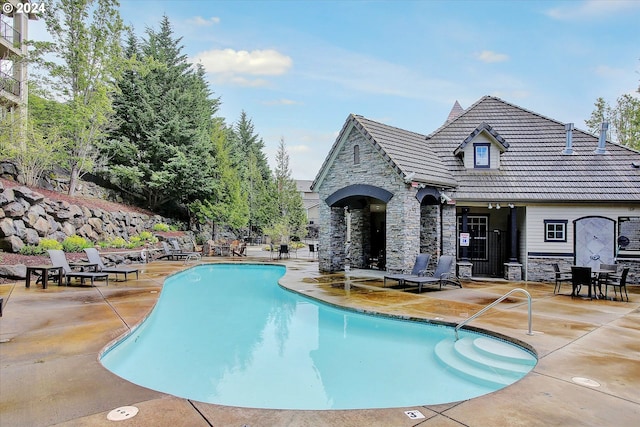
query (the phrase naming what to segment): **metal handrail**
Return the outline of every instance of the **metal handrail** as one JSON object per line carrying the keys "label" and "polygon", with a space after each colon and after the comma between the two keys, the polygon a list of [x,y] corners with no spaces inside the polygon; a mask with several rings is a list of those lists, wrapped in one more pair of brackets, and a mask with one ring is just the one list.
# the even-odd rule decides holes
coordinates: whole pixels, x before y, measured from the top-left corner
{"label": "metal handrail", "polygon": [[523,292],[527,296],[528,300],[528,330],[527,335],[533,335],[532,328],[532,302],[531,295],[525,290],[521,288],[515,288],[510,291],[492,303],[457,325],[455,328],[455,335],[456,341],[459,339],[458,334],[458,330],[463,326],[470,322],[484,313],[505,299],[510,295],[515,292]]}

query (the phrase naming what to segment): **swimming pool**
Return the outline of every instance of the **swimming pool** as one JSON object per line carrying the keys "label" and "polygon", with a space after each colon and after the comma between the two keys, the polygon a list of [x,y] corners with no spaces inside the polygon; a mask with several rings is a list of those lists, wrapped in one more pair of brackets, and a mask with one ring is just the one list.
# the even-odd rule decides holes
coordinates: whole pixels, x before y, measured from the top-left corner
{"label": "swimming pool", "polygon": [[[454,343],[453,328],[358,313],[333,307],[283,289],[276,282],[286,273],[283,266],[243,264],[216,264],[198,266],[167,278],[156,306],[145,321],[125,338],[104,352],[100,361],[110,371],[136,384],[184,398],[230,406],[281,409],[348,409],[402,407],[458,401],[486,394],[518,380],[532,368],[536,358],[521,348],[466,331],[461,331],[461,340]],[[468,347],[483,347],[499,345],[499,358],[528,359],[525,369],[506,375],[502,366],[492,368],[490,377],[462,375],[457,362],[446,366],[441,362],[459,347],[462,354],[468,353]]]}

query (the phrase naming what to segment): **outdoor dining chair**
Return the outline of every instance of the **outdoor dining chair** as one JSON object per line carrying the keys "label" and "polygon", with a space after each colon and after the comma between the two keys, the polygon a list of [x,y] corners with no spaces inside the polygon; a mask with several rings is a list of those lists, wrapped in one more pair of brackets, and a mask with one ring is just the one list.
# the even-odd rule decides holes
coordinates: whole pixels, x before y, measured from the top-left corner
{"label": "outdoor dining chair", "polygon": [[581,286],[588,286],[588,297],[591,298],[592,297],[592,293],[591,289],[593,282],[592,270],[591,267],[575,266],[571,266],[572,276],[572,290],[571,297],[578,296],[581,290]]}
{"label": "outdoor dining chair", "polygon": [[561,271],[558,263],[553,263],[552,265],[554,269],[555,277],[555,282],[554,295],[560,292],[561,285],[565,282],[570,283],[572,282],[572,276],[570,271]]}
{"label": "outdoor dining chair", "polygon": [[627,303],[629,299],[626,287],[626,282],[628,274],[630,267],[624,267],[619,279],[612,279],[608,280],[605,284],[605,298],[607,298],[607,293],[608,287],[613,287],[614,289],[615,298],[617,299],[617,290],[615,289],[620,289],[621,300],[623,299],[622,292],[624,289]]}

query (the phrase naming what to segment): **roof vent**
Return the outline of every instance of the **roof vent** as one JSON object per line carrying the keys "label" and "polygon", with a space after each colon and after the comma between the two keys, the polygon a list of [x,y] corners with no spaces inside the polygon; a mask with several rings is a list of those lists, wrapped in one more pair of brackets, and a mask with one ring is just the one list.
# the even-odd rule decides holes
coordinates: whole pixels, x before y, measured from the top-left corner
{"label": "roof vent", "polygon": [[575,154],[574,153],[572,146],[572,134],[574,126],[574,124],[572,123],[567,123],[563,126],[565,126],[566,134],[566,144],[565,148],[562,152],[562,154],[567,155]]}
{"label": "roof vent", "polygon": [[601,123],[601,125],[600,130],[601,130],[599,139],[598,146],[594,151],[595,154],[605,154],[606,152],[606,136],[609,124],[607,121]]}

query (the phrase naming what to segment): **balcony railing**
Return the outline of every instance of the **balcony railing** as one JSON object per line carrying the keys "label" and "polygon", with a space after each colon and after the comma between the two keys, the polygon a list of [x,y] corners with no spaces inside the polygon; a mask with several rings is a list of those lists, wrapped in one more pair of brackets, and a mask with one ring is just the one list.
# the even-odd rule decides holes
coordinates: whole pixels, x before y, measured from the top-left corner
{"label": "balcony railing", "polygon": [[20,97],[20,81],[5,73],[0,71],[0,89],[9,92],[18,97]]}
{"label": "balcony railing", "polygon": [[15,47],[19,47],[21,42],[21,33],[13,28],[13,27],[6,22],[0,18],[0,37],[1,37],[9,41]]}

